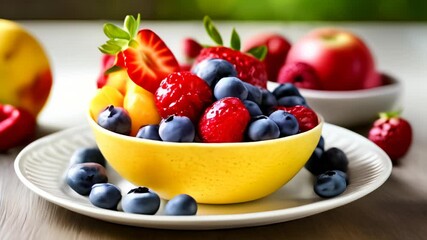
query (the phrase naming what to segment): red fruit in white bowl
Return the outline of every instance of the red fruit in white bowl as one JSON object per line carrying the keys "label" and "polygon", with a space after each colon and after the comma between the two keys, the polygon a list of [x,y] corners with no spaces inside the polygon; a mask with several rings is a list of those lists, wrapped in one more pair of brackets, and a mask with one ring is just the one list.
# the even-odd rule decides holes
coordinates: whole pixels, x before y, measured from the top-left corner
{"label": "red fruit in white bowl", "polygon": [[268,51],[264,60],[263,61],[265,65],[268,77],[269,80],[276,82],[281,66],[285,63],[286,57],[291,46],[290,42],[283,36],[277,33],[266,33],[262,34],[258,34],[247,40],[244,47],[244,52],[245,52],[255,47],[259,47],[263,45],[267,47]]}
{"label": "red fruit in white bowl", "polygon": [[381,79],[375,68],[374,60],[370,50],[362,40],[353,33],[345,30],[330,28],[319,28],[309,33],[292,45],[286,60],[286,64],[298,62],[303,62],[308,64],[314,68],[319,78],[322,90],[336,90],[334,91],[356,90],[376,87],[381,85]]}
{"label": "red fruit in white bowl", "polygon": [[398,159],[399,159],[405,155],[409,149],[412,142],[412,128],[409,122],[401,117],[396,113],[381,113],[380,118],[375,121],[372,126],[368,134],[368,138],[375,143],[386,152],[394,163],[397,163]]}
{"label": "red fruit in white bowl", "polygon": [[286,64],[282,66],[279,73],[277,81],[279,83],[290,83],[294,84],[297,88],[314,89],[321,89],[319,78],[316,73],[313,67],[305,63],[301,62],[296,62],[294,63]]}

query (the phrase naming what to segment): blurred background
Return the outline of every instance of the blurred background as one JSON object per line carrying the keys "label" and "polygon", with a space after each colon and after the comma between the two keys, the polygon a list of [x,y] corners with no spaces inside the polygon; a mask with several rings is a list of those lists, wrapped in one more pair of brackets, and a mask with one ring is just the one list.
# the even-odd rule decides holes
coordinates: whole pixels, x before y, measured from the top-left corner
{"label": "blurred background", "polygon": [[114,19],[122,20],[125,15],[141,13],[143,18],[147,20],[199,20],[206,14],[217,20],[263,20],[286,21],[406,21],[427,21],[427,1],[423,0],[174,0],[63,0],[0,0],[0,18],[14,19],[18,20],[37,19]]}

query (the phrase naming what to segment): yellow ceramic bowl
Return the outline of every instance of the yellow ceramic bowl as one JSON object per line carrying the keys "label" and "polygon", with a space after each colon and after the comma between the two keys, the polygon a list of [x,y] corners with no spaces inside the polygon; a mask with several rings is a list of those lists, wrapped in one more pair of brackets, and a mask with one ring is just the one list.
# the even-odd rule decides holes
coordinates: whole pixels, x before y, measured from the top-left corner
{"label": "yellow ceramic bowl", "polygon": [[266,141],[238,143],[173,143],[148,140],[116,134],[101,127],[88,115],[89,123],[93,131],[98,146],[110,165],[125,179],[138,186],[145,186],[152,189],[165,199],[170,199],[179,194],[185,193],[194,197],[198,203],[223,204],[243,202],[258,199],[268,195],[279,189],[296,175],[304,165],[312,153],[320,138],[323,122],[321,117],[318,126],[311,130],[297,135]]}

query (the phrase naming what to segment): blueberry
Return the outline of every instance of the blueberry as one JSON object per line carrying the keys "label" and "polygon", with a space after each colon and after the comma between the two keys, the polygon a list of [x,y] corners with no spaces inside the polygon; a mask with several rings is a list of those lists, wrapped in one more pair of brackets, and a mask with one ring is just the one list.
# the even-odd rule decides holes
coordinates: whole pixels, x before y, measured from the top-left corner
{"label": "blueberry", "polygon": [[280,132],[279,128],[275,122],[268,117],[263,115],[259,116],[252,122],[250,124],[247,131],[248,138],[253,141],[267,140],[272,139],[278,138],[280,136]]}
{"label": "blueberry", "polygon": [[[320,147],[316,147],[316,149],[308,161],[305,166],[313,175],[318,175],[327,171],[332,170],[339,170],[343,172],[347,172],[348,166],[348,160],[346,155],[343,151],[339,149],[334,147],[324,151]],[[320,151],[322,153],[319,155]]]}
{"label": "blueberry", "polygon": [[105,167],[106,163],[106,161],[104,157],[98,147],[93,147],[89,148],[85,147],[83,147],[74,151],[73,155],[71,156],[70,163],[71,165],[76,164],[82,163],[91,162],[97,163]]}
{"label": "blueberry", "polygon": [[317,148],[321,148],[323,151],[325,148],[325,141],[323,137],[324,136],[320,136],[320,138],[318,144],[317,143]]}
{"label": "blueberry", "polygon": [[174,142],[193,142],[195,137],[195,128],[192,122],[188,117],[184,116],[178,116],[172,115],[167,118],[161,121],[159,128],[159,135],[163,141]]}
{"label": "blueberry", "polygon": [[324,171],[329,170],[339,170],[343,172],[347,172],[348,166],[348,159],[346,155],[341,149],[334,147],[332,147],[324,152],[320,161],[321,161],[323,166],[325,167]]}
{"label": "blueberry", "polygon": [[122,207],[124,212],[141,214],[154,215],[158,210],[160,206],[160,198],[155,192],[149,191],[149,189],[145,187],[139,187],[129,191],[128,194],[123,197],[122,202]]}
{"label": "blueberry", "polygon": [[291,107],[294,106],[298,105],[307,106],[307,104],[304,98],[299,96],[287,96],[285,97],[279,98],[277,101],[279,106]]}
{"label": "blueberry", "polygon": [[302,97],[302,96],[297,88],[291,83],[285,83],[280,85],[274,89],[273,94],[276,98],[277,99],[288,96],[297,96]]}
{"label": "blueberry", "polygon": [[120,107],[115,107],[112,105],[110,105],[103,111],[99,114],[98,119],[98,124],[102,127],[106,129],[120,134],[129,135],[131,130],[131,119],[128,114],[127,111]]}
{"label": "blueberry", "polygon": [[246,108],[249,112],[251,116],[251,117],[255,117],[263,114],[260,108],[255,102],[248,100],[244,100],[243,102]]}
{"label": "blueberry", "polygon": [[161,141],[161,139],[159,133],[159,125],[155,124],[152,124],[144,126],[143,127],[139,129],[136,135],[137,138],[148,139],[152,140],[156,140]]}
{"label": "blueberry", "polygon": [[166,203],[164,213],[167,215],[195,215],[197,212],[198,207],[196,202],[195,199],[190,196],[186,194],[181,194],[176,196]]}
{"label": "blueberry", "polygon": [[248,82],[243,82],[244,85],[248,91],[247,101],[248,100],[250,100],[254,102],[259,105],[261,105],[262,99],[262,93],[260,88],[251,84],[247,83]]}
{"label": "blueberry", "polygon": [[216,84],[221,78],[228,77],[237,77],[237,72],[235,68],[232,64],[225,60],[221,59],[206,59],[196,65],[192,72],[207,82],[211,88],[214,88]]}
{"label": "blueberry", "polygon": [[314,175],[319,175],[319,174],[324,172],[322,166],[321,167],[321,162],[320,160],[324,152],[324,151],[322,148],[318,147],[317,146],[308,160],[305,165],[305,168]]}
{"label": "blueberry", "polygon": [[248,90],[245,86],[243,81],[236,77],[226,77],[221,79],[220,79],[216,85],[213,92],[216,99],[218,100],[227,97],[236,97],[243,101],[247,99],[248,95]]}
{"label": "blueberry", "polygon": [[262,96],[261,107],[262,110],[264,114],[268,115],[271,113],[272,109],[278,105],[276,97],[268,90],[266,89],[261,89]]}
{"label": "blueberry", "polygon": [[279,128],[280,130],[280,136],[283,137],[293,135],[298,133],[299,129],[299,125],[297,120],[294,115],[285,111],[281,110],[277,110],[275,111],[269,115],[269,118],[275,122]]}
{"label": "blueberry", "polygon": [[323,198],[329,198],[334,197],[339,195],[345,191],[347,187],[346,177],[346,174],[338,170],[332,170],[324,173],[318,176],[314,184],[314,192],[319,196]]}
{"label": "blueberry", "polygon": [[71,166],[68,170],[66,177],[66,181],[69,186],[75,191],[81,195],[88,195],[90,192],[93,185],[97,183],[104,183],[108,181],[108,177],[107,177],[105,168],[101,165],[97,163],[82,163],[76,164]]}
{"label": "blueberry", "polygon": [[120,190],[114,185],[109,183],[99,183],[92,186],[92,189],[89,195],[89,199],[91,203],[95,206],[106,209],[116,210],[117,206],[120,201],[122,197]]}

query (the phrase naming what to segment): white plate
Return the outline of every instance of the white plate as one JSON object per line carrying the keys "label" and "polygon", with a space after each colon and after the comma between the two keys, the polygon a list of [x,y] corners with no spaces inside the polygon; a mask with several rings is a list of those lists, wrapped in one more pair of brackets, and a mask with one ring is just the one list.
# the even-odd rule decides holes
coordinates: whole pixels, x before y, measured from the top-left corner
{"label": "white plate", "polygon": [[[75,212],[106,221],[127,225],[156,228],[173,229],[214,229],[256,226],[288,221],[316,214],[344,205],[360,198],[375,190],[384,183],[391,173],[392,167],[390,159],[381,149],[365,138],[346,129],[325,123],[323,133],[327,148],[334,146],[343,149],[349,157],[349,168],[350,184],[344,193],[332,199],[323,199],[316,196],[313,191],[313,177],[304,169],[299,172],[296,177],[278,191],[262,199],[246,203],[226,205],[199,205],[199,210],[197,216],[169,216],[161,215],[162,208],[157,215],[140,215],[102,209],[92,206],[87,197],[81,196],[72,191],[65,183],[64,176],[69,164],[69,160],[74,150],[80,147],[95,145],[90,129],[86,126],[65,130],[40,139],[27,146],[18,156],[15,162],[15,171],[21,181],[31,190],[40,196],[53,203]],[[110,182],[119,186],[124,194],[132,188],[130,184],[122,179],[112,169],[107,166]]]}

